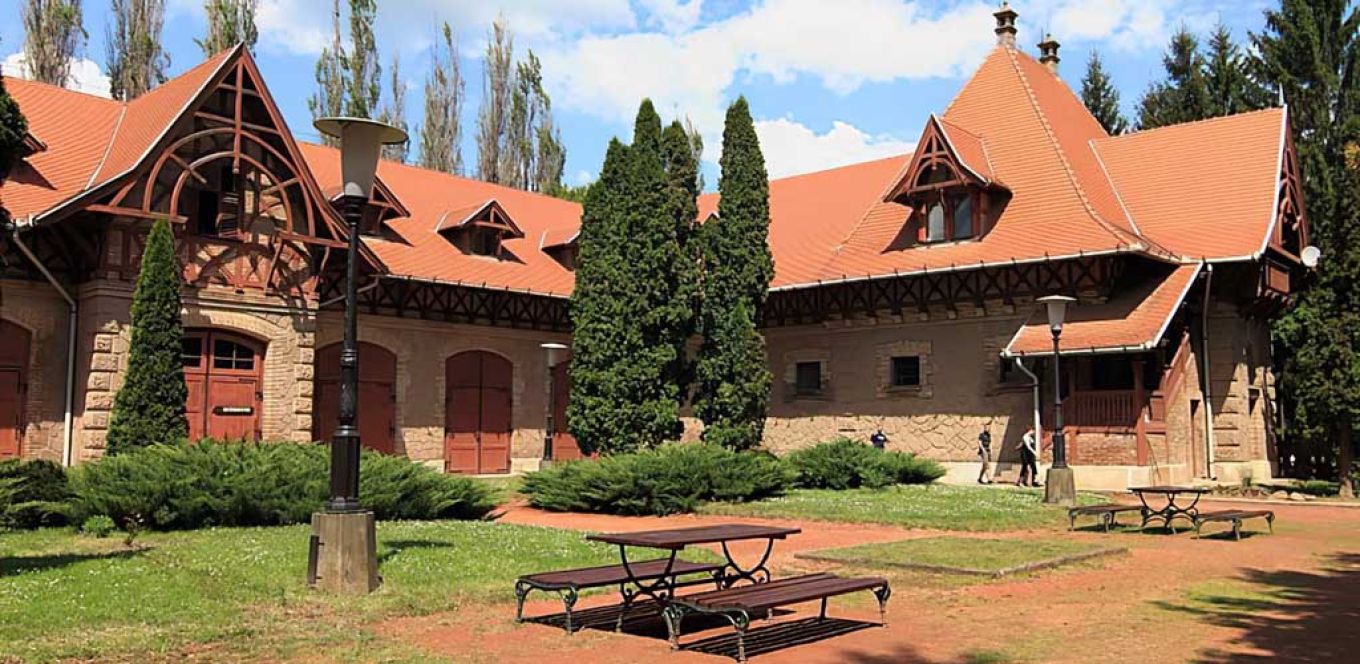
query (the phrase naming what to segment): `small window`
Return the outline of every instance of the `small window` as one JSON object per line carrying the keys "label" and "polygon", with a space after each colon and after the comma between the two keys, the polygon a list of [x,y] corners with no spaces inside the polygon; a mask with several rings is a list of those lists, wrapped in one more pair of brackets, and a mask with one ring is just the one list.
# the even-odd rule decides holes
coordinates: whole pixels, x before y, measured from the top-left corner
{"label": "small window", "polygon": [[820,362],[813,361],[811,362],[800,362],[796,364],[796,381],[795,385],[796,393],[800,395],[815,395],[820,393],[822,384]]}
{"label": "small window", "polygon": [[182,338],[182,366],[186,368],[197,368],[201,366],[202,362],[203,339],[200,337]]}
{"label": "small window", "polygon": [[953,223],[953,238],[957,240],[972,237],[973,233],[973,210],[971,194],[965,193],[951,198]]}
{"label": "small window", "polygon": [[920,387],[920,356],[899,356],[891,358],[891,387]]}
{"label": "small window", "polygon": [[213,369],[253,370],[255,366],[255,355],[254,350],[247,346],[228,340],[218,339],[214,341],[213,354]]}
{"label": "small window", "polygon": [[927,216],[927,225],[926,242],[938,242],[946,240],[945,213],[943,202],[939,201],[933,203],[928,207]]}
{"label": "small window", "polygon": [[498,255],[500,247],[500,237],[496,232],[487,230],[478,230],[471,233],[469,240],[469,250],[474,254],[484,256],[494,256]]}

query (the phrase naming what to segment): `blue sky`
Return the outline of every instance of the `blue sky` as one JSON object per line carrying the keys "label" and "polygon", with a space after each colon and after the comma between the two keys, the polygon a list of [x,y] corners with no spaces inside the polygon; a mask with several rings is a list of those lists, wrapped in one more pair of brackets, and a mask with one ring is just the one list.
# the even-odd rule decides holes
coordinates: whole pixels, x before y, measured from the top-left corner
{"label": "blue sky", "polygon": [[[475,163],[475,116],[481,95],[481,54],[491,20],[504,11],[516,36],[517,57],[531,47],[544,62],[544,76],[567,147],[566,182],[577,185],[595,177],[610,136],[627,137],[638,101],[650,95],[664,117],[689,117],[706,137],[705,174],[709,189],[715,186],[723,109],[738,94],[749,99],[772,176],[790,175],[909,151],[929,113],[941,111],[995,42],[992,30],[996,2],[901,0],[395,0],[380,0],[377,23],[379,49],[385,67],[396,54],[407,86],[407,119],[418,127],[422,88],[437,24],[447,19],[457,32],[468,101],[463,114],[465,164]],[[1149,82],[1162,76],[1160,57],[1170,32],[1181,23],[1203,34],[1222,20],[1240,41],[1262,26],[1267,0],[1012,0],[1019,18],[1019,41],[1031,54],[1046,29],[1062,43],[1062,76],[1076,87],[1092,47],[1103,53],[1129,113]],[[257,59],[292,131],[303,140],[316,140],[305,101],[314,88],[315,56],[328,41],[330,0],[260,0]],[[194,40],[206,31],[201,0],[169,0],[163,39],[171,56],[171,73],[183,72],[203,57]],[[108,0],[84,0],[88,41],[80,71],[82,86],[98,89],[105,56],[105,26],[109,17]],[[0,56],[6,56],[5,74],[21,73],[17,53],[22,46],[21,0],[0,0]]]}

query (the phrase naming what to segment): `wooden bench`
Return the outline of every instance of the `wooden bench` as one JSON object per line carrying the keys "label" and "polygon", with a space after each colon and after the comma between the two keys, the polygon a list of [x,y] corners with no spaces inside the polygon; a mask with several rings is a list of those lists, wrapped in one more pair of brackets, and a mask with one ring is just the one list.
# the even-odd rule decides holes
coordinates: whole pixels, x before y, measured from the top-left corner
{"label": "wooden bench", "polygon": [[881,621],[886,626],[886,604],[891,592],[888,581],[878,577],[847,578],[825,573],[820,573],[676,597],[663,611],[672,649],[678,651],[681,622],[687,613],[712,614],[720,615],[729,620],[737,631],[738,661],[745,662],[745,634],[753,614],[769,616],[772,610],[779,607],[815,600],[821,600],[820,620],[826,619],[827,600],[832,597],[864,590],[871,590],[878,599]]}
{"label": "wooden bench", "polygon": [[1069,530],[1074,530],[1076,518],[1080,516],[1099,516],[1104,529],[1108,533],[1111,527],[1117,525],[1116,518],[1117,513],[1132,511],[1143,512],[1143,507],[1135,505],[1125,505],[1111,503],[1105,504],[1073,507],[1068,509],[1069,523]]}
{"label": "wooden bench", "polygon": [[566,617],[565,628],[568,633],[572,633],[572,609],[578,598],[578,592],[583,589],[620,585],[624,603],[616,628],[621,628],[624,615],[631,604],[635,594],[622,586],[630,580],[629,569],[634,580],[644,581],[668,578],[674,583],[676,577],[693,574],[709,573],[713,579],[701,582],[721,584],[723,564],[719,563],[696,563],[677,559],[672,564],[665,558],[629,564],[629,568],[619,565],[612,565],[541,573],[522,576],[516,581],[515,588],[517,603],[515,623],[522,622],[524,601],[530,591],[535,589],[559,593],[563,599]]}
{"label": "wooden bench", "polygon": [[1273,534],[1273,528],[1274,512],[1269,510],[1221,510],[1223,511],[1201,512],[1194,517],[1194,522],[1197,539],[1201,534],[1201,529],[1204,524],[1212,522],[1230,522],[1235,540],[1240,540],[1242,523],[1244,519],[1255,518],[1264,518],[1267,522],[1269,530]]}

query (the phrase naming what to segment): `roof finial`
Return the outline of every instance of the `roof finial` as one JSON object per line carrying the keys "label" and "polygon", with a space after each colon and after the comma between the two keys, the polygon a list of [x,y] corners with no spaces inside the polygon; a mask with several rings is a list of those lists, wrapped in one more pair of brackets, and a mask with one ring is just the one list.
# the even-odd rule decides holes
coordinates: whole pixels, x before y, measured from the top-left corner
{"label": "roof finial", "polygon": [[1017,30],[1015,21],[1018,16],[1017,12],[1011,9],[1008,2],[1003,0],[998,11],[993,14],[996,19],[996,26],[994,31],[997,36],[998,45],[1010,48],[1015,48]]}
{"label": "roof finial", "polygon": [[1040,51],[1039,61],[1045,65],[1054,75],[1058,75],[1058,67],[1060,60],[1058,53],[1060,45],[1053,37],[1051,33],[1047,33],[1044,40],[1037,45]]}

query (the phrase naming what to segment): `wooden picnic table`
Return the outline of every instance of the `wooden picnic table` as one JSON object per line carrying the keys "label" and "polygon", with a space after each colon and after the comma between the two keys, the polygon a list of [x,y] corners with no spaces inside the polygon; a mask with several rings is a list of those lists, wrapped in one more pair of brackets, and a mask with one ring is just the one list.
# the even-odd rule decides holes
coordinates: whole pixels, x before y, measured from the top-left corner
{"label": "wooden picnic table", "polygon": [[[746,524],[723,524],[717,525],[658,530],[588,535],[587,539],[617,545],[621,563],[629,579],[628,585],[638,589],[630,595],[645,594],[663,605],[668,604],[678,586],[673,575],[669,571],[675,563],[677,554],[688,546],[719,543],[725,558],[719,580],[719,586],[729,587],[742,579],[756,584],[770,581],[770,571],[766,566],[776,541],[801,532],[799,528]],[[670,553],[666,569],[657,579],[640,579],[628,557],[629,546],[665,550]],[[766,539],[766,547],[758,562],[754,566],[744,567],[737,563],[729,547],[730,542]],[[625,603],[631,603],[633,597],[625,595]]]}
{"label": "wooden picnic table", "polygon": [[[1145,528],[1152,520],[1161,520],[1163,525],[1175,532],[1174,519],[1181,518],[1190,521],[1191,525],[1195,524],[1198,513],[1197,503],[1204,494],[1209,493],[1209,489],[1201,487],[1166,485],[1154,485],[1156,486],[1131,487],[1130,491],[1137,495],[1144,508],[1141,528]],[[1162,504],[1154,508],[1148,501],[1149,495],[1162,497]],[[1182,506],[1176,502],[1181,495],[1191,495],[1190,504]]]}

